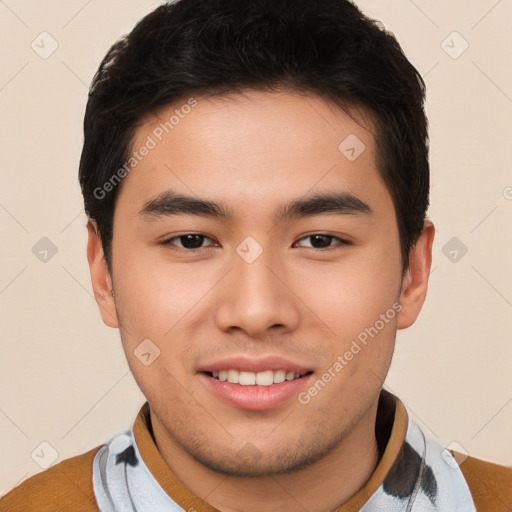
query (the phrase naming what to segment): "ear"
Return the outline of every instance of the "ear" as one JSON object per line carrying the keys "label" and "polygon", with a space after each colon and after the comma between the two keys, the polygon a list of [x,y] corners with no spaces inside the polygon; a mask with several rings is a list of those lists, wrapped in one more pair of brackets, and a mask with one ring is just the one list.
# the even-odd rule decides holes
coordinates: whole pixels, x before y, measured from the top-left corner
{"label": "ear", "polygon": [[397,325],[398,329],[403,329],[411,326],[416,320],[425,301],[432,260],[432,248],[435,231],[432,221],[426,220],[422,232],[414,246],[411,249],[409,256],[409,265],[403,279],[400,297],[400,303],[402,307],[398,315],[398,321]]}
{"label": "ear", "polygon": [[92,285],[95,297],[98,304],[103,321],[107,325],[114,328],[119,327],[115,303],[112,291],[113,287],[112,280],[105,260],[101,243],[101,239],[95,222],[89,219],[87,225],[88,235],[87,256],[90,270]]}

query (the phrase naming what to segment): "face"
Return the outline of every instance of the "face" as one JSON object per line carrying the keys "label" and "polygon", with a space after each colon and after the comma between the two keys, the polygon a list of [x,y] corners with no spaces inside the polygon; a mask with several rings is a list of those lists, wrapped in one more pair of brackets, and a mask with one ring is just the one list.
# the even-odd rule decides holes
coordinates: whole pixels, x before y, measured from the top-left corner
{"label": "face", "polygon": [[[245,95],[228,95],[200,99],[190,108],[184,108],[188,100],[164,108],[146,119],[137,131],[131,150],[152,146],[123,181],[116,204],[112,246],[112,277],[106,271],[96,233],[90,229],[89,256],[94,287],[105,323],[119,328],[130,368],[150,405],[155,435],[170,448],[180,450],[210,469],[233,475],[265,475],[283,473],[314,463],[348,439],[366,421],[371,428],[378,396],[390,363],[397,328],[411,324],[424,298],[415,275],[415,263],[403,278],[397,224],[392,200],[376,168],[376,147],[368,116],[358,115],[359,124],[338,108],[318,97],[286,93],[251,92]],[[420,256],[423,276],[429,263],[424,249]],[[174,115],[172,129],[162,130],[162,125]],[[111,284],[115,291],[115,301],[108,292]]]}

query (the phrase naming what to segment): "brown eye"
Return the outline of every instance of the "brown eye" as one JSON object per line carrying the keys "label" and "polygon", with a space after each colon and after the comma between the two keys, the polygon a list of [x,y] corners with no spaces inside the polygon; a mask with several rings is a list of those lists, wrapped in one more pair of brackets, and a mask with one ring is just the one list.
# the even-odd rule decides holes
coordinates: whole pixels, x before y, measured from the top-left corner
{"label": "brown eye", "polygon": [[314,248],[323,248],[328,247],[330,246],[333,239],[333,237],[332,236],[322,235],[313,235],[309,237],[311,239],[311,243]]}
{"label": "brown eye", "polygon": [[183,247],[187,249],[195,249],[201,247],[206,237],[202,235],[186,235],[178,237]]}
{"label": "brown eye", "polygon": [[194,250],[208,247],[208,245],[204,245],[204,241],[212,241],[212,239],[206,235],[198,234],[191,233],[174,237],[163,242],[162,241],[162,245],[171,246],[176,246],[176,248],[186,250]]}
{"label": "brown eye", "polygon": [[[345,240],[341,239],[335,236],[326,234],[319,233],[315,234],[309,235],[296,242],[296,246],[310,248],[317,250],[323,250],[327,251],[336,249],[350,243]],[[309,243],[304,243],[304,241],[309,241]]]}

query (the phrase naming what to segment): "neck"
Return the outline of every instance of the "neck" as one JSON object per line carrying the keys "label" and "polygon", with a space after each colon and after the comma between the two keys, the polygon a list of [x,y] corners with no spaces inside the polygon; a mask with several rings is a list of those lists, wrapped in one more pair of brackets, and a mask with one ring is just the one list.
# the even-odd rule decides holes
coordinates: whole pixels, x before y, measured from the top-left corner
{"label": "neck", "polygon": [[328,512],[345,503],[361,489],[374,471],[379,459],[375,430],[375,426],[378,401],[377,400],[345,438],[323,458],[306,468],[289,473],[262,477],[235,477],[219,474],[202,465],[181,449],[166,432],[163,426],[153,414],[151,416],[155,440],[163,459],[183,484],[204,501],[224,512],[258,512],[263,509],[269,512],[288,510],[307,510],[311,512]]}

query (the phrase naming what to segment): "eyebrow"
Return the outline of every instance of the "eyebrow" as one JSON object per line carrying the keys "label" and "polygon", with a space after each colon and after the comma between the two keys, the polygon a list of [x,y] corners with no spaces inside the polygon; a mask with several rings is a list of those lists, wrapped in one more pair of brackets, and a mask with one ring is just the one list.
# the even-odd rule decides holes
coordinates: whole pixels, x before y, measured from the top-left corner
{"label": "eyebrow", "polygon": [[188,215],[192,215],[222,219],[229,219],[233,216],[224,204],[184,195],[169,190],[146,202],[139,215],[143,217],[154,218],[183,214]]}
{"label": "eyebrow", "polygon": [[[282,206],[275,215],[275,221],[289,220],[293,218],[301,218],[324,214],[367,215],[373,215],[373,211],[369,205],[348,192],[330,192],[326,193],[317,193],[308,197],[299,199]],[[177,215],[192,215],[224,220],[231,220],[234,216],[225,204],[181,194],[168,190],[145,203],[139,215],[148,220],[157,219],[163,217]]]}
{"label": "eyebrow", "polygon": [[282,207],[278,215],[276,220],[287,220],[293,218],[298,218],[318,215],[323,214],[344,214],[355,215],[359,214],[372,215],[373,211],[368,204],[364,202],[355,196],[347,192],[335,193],[318,193],[302,199],[294,201]]}

